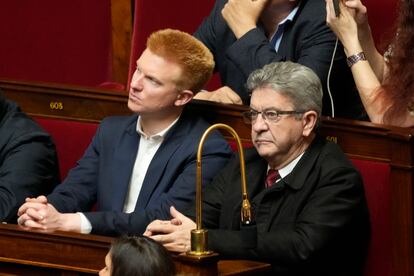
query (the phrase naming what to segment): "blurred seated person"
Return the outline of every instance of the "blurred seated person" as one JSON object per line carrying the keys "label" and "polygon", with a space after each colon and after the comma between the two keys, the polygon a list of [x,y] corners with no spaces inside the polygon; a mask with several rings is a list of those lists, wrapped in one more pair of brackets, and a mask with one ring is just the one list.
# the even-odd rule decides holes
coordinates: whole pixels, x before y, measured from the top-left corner
{"label": "blurred seated person", "polygon": [[[233,104],[249,104],[250,97],[244,85],[250,73],[272,62],[283,61],[293,61],[304,65],[312,69],[319,77],[323,86],[324,93],[322,114],[327,116],[346,117],[356,119],[360,119],[366,116],[350,71],[346,64],[342,46],[338,45],[329,80],[328,77],[329,69],[334,51],[336,38],[325,22],[326,17],[324,0],[216,0],[216,4],[210,14],[194,34],[199,39],[212,51],[216,62],[216,69],[220,75],[224,87],[210,93],[206,91],[197,94],[195,98]],[[328,81],[331,92],[328,92]]]}
{"label": "blurred seated person", "polygon": [[6,99],[0,90],[0,222],[16,222],[18,209],[24,202],[26,197],[35,197],[42,194],[47,194],[51,192],[59,180],[59,173],[58,162],[54,144],[51,139],[50,135],[43,130],[30,118],[24,113],[20,109],[15,103]]}
{"label": "blurred seated person", "polygon": [[175,267],[171,257],[167,250],[161,245],[149,238],[141,236],[142,237],[133,237],[124,236],[114,240],[108,253],[105,258],[105,267],[99,272],[99,276],[148,276],[152,275],[175,276]]}
{"label": "blurred seated person", "polygon": [[[214,65],[212,54],[202,43],[190,35],[176,30],[167,29],[152,33],[147,42],[147,47],[137,61],[137,67],[132,79],[129,92],[128,107],[135,114],[131,116],[117,116],[104,119],[100,125],[91,143],[75,168],[70,171],[66,179],[47,197],[29,198],[19,210],[19,224],[26,227],[48,230],[59,230],[106,235],[142,234],[147,224],[157,218],[166,219],[170,217],[169,206],[174,205],[181,210],[193,204],[195,193],[197,145],[202,135],[210,125],[201,118],[185,112],[184,107],[210,78]],[[204,164],[203,179],[207,185],[228,160],[232,153],[228,144],[219,132],[215,132],[206,142],[202,158]],[[95,204],[96,210],[90,211]]]}
{"label": "blurred seated person", "polygon": [[340,17],[335,16],[332,0],[327,0],[326,4],[327,16],[327,23],[336,34],[343,44],[359,93],[368,115],[372,122],[408,127],[414,126],[414,39],[413,28],[414,20],[414,1],[399,1],[400,9],[396,29],[396,35],[385,55],[381,55],[375,46],[368,20],[366,7],[358,0],[346,0],[340,2]]}
{"label": "blurred seated person", "polygon": [[[338,146],[317,135],[316,130],[320,117],[322,101],[322,90],[320,80],[312,70],[302,65],[290,62],[280,62],[267,65],[251,74],[247,82],[247,87],[252,92],[250,110],[243,114],[246,122],[251,124],[251,132],[254,148],[246,150],[245,155],[248,189],[255,225],[250,227],[242,226],[240,222],[240,213],[242,197],[240,181],[240,167],[238,158],[233,159],[204,190],[202,206],[203,227],[208,230],[208,248],[218,253],[225,258],[250,259],[271,262],[274,275],[282,276],[305,275],[329,276],[336,275],[361,275],[364,260],[369,239],[369,216],[361,176]],[[186,216],[171,207],[171,214],[174,218],[170,222],[157,220],[148,225],[144,234],[163,244],[169,251],[184,252],[190,249],[190,230],[195,229],[194,216],[194,209],[185,212]]]}

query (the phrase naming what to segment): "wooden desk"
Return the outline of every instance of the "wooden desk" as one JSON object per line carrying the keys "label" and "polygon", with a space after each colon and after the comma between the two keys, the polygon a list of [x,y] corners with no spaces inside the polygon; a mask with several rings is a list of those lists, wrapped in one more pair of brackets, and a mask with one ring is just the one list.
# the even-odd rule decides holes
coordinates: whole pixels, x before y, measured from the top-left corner
{"label": "wooden desk", "polygon": [[[17,225],[10,225],[2,224],[0,227],[0,275],[96,275],[104,266],[104,258],[108,251],[112,238],[109,237],[62,232],[48,233],[37,231],[31,231],[25,230]],[[217,258],[209,262],[194,262],[184,261],[178,256],[173,257],[178,272],[182,275],[259,275],[270,270],[270,264],[251,261],[241,260],[221,261]]]}

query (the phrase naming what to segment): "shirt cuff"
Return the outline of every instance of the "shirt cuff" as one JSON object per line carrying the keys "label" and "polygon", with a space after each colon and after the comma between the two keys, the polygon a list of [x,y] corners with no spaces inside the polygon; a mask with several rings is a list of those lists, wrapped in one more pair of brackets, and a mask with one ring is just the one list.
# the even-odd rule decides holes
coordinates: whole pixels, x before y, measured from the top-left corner
{"label": "shirt cuff", "polygon": [[76,213],[80,216],[81,226],[80,224],[81,229],[81,233],[84,234],[90,234],[92,230],[92,226],[90,222],[83,213],[78,212]]}

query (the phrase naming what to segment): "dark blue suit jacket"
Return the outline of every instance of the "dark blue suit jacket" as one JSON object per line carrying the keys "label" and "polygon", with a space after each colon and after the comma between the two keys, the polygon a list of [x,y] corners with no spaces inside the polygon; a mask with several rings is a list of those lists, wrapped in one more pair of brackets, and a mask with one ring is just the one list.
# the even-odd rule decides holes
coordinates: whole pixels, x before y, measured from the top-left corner
{"label": "dark blue suit jacket", "polygon": [[[70,171],[68,176],[62,184],[58,186],[48,198],[49,202],[61,212],[83,212],[92,224],[92,233],[105,235],[138,234],[143,233],[148,223],[155,219],[170,219],[169,210],[170,206],[175,206],[179,211],[193,204],[195,198],[196,166],[196,159],[198,143],[203,133],[210,125],[203,120],[182,114],[179,120],[168,132],[164,140],[150,164],[143,183],[134,212],[130,214],[123,213],[123,207],[138,149],[140,136],[136,133],[136,125],[138,116],[124,117],[110,117],[103,120],[86,152],[75,168]],[[231,150],[224,138],[217,132],[213,132],[208,138],[204,146],[202,159],[203,171],[202,176],[204,185],[209,183],[226,162],[231,155]],[[95,203],[96,211],[88,212]]]}
{"label": "dark blue suit jacket", "polygon": [[[250,73],[272,62],[289,61],[300,63],[312,69],[320,78],[324,88],[323,109],[323,115],[332,115],[330,98],[327,92],[327,78],[332,55],[335,45],[336,37],[326,24],[325,0],[300,0],[298,11],[292,22],[286,26],[284,32],[278,52],[271,47],[264,30],[260,25],[237,40],[222,16],[221,11],[228,0],[217,0],[213,10],[198,29],[194,35],[210,49],[215,57],[216,69],[220,74],[223,85],[227,85],[239,94],[245,104],[249,104],[249,95],[245,88],[246,81]],[[353,80],[351,72],[346,64],[345,57],[341,44],[339,43],[332,70],[330,81],[330,86],[335,108],[335,116],[357,119],[365,118],[365,113]]]}

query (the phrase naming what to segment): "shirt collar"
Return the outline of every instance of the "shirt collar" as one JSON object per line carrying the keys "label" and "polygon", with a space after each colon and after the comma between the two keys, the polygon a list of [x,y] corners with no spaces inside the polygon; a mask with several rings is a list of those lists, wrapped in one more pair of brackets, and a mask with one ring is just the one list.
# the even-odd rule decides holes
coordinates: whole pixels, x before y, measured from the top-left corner
{"label": "shirt collar", "polygon": [[286,23],[288,21],[293,21],[293,19],[297,13],[299,8],[299,5],[297,5],[289,14],[279,25]]}
{"label": "shirt collar", "polygon": [[155,139],[164,138],[169,130],[176,124],[180,117],[179,115],[169,126],[157,133],[153,135],[150,135],[150,136],[144,133],[141,126],[141,118],[139,115],[136,126],[136,130],[139,135],[145,139]]}
{"label": "shirt collar", "polygon": [[[278,170],[280,177],[283,178],[292,172],[295,167],[301,158],[303,156],[304,152],[302,153],[288,164],[282,168]],[[269,165],[268,167],[268,171],[270,169]]]}
{"label": "shirt collar", "polygon": [[287,16],[286,18],[281,21],[278,25],[276,29],[278,29],[282,27],[283,29],[285,25],[288,21],[289,22],[293,21],[293,19],[297,13],[299,8],[299,5],[297,5]]}
{"label": "shirt collar", "polygon": [[270,37],[269,41],[280,39],[280,38],[282,35],[285,27],[287,23],[293,21],[293,19],[297,13],[299,8],[299,5],[297,5],[287,16],[287,17],[280,22],[277,26],[274,34]]}

